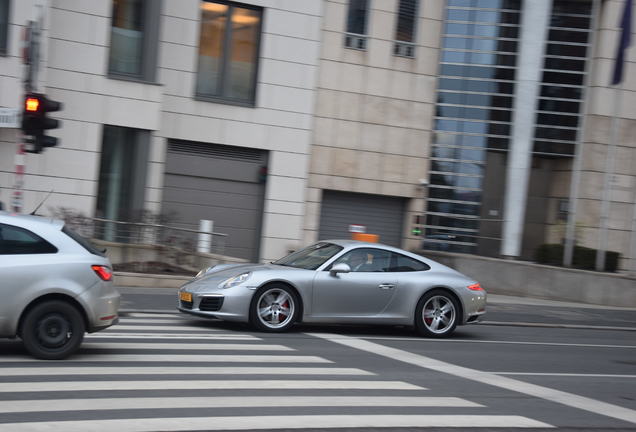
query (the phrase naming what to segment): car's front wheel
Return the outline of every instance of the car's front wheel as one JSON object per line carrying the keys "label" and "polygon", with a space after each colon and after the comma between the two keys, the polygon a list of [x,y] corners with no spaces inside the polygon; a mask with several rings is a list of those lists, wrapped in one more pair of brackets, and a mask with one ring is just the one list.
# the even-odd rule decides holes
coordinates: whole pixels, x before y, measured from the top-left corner
{"label": "car's front wheel", "polygon": [[416,308],[415,319],[415,325],[419,333],[428,337],[445,337],[451,334],[457,326],[459,315],[459,308],[455,299],[447,292],[443,290],[432,290],[424,295],[420,300]]}
{"label": "car's front wheel", "polygon": [[250,321],[259,330],[271,332],[281,332],[290,328],[297,319],[300,307],[299,301],[294,291],[286,285],[278,284],[272,284],[261,288],[256,292],[251,303],[250,312]]}
{"label": "car's front wheel", "polygon": [[58,300],[53,300],[37,304],[26,313],[22,323],[20,335],[27,350],[30,354],[39,359],[56,360],[66,358],[78,349],[83,339],[85,331],[85,324],[81,313],[72,305],[66,302]]}

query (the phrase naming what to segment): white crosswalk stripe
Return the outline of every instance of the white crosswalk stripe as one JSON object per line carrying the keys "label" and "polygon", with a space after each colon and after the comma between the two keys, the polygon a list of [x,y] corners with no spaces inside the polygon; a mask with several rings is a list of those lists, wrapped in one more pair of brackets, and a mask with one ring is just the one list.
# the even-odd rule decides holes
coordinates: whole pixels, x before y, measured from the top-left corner
{"label": "white crosswalk stripe", "polygon": [[[120,324],[96,334],[87,335],[80,352],[64,361],[41,361],[13,353],[0,355],[0,431],[58,431],[115,430],[122,432],[209,430],[251,430],[315,428],[386,428],[409,427],[533,428],[552,426],[523,416],[479,414],[487,406],[452,395],[431,396],[427,388],[407,382],[383,379],[373,371],[352,367],[342,367],[329,358],[303,353],[284,345],[265,343],[254,335],[212,326],[178,315],[135,313],[121,317]],[[280,409],[295,408],[281,417]],[[437,412],[453,409],[446,414]]]}

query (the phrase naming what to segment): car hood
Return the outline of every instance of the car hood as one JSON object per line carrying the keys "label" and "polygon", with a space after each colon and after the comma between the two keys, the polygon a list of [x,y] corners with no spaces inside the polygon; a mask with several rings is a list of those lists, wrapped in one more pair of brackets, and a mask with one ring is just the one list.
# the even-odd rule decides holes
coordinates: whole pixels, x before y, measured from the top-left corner
{"label": "car hood", "polygon": [[[207,291],[214,291],[218,289],[218,285],[229,278],[248,272],[254,273],[289,270],[297,270],[299,269],[272,264],[266,264],[246,263],[244,264],[222,264],[209,268],[205,274],[186,283],[182,288],[187,288],[188,291],[196,292]],[[249,280],[245,284],[249,286]]]}

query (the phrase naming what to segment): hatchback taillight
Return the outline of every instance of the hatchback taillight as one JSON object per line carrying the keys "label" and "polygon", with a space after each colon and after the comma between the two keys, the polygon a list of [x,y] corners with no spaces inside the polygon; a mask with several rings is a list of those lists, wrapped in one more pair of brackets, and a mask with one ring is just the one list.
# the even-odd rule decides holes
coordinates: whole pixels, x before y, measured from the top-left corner
{"label": "hatchback taillight", "polygon": [[108,281],[112,280],[112,272],[108,267],[99,265],[93,265],[92,268],[95,273],[103,280]]}

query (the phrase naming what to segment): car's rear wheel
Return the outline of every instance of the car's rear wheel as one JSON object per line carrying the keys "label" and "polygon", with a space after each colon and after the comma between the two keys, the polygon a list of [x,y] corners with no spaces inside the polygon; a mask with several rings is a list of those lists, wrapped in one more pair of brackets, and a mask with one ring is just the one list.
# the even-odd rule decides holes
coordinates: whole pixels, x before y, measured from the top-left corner
{"label": "car's rear wheel", "polygon": [[38,304],[28,311],[22,323],[20,335],[27,350],[30,354],[37,358],[51,360],[64,359],[76,351],[79,347],[83,339],[85,331],[85,324],[81,313],[72,305],[66,302],[58,300],[53,300]]}
{"label": "car's rear wheel", "polygon": [[294,291],[286,285],[278,284],[272,284],[261,288],[255,294],[252,300],[250,310],[250,321],[256,328],[262,331],[275,332],[281,332],[290,328],[296,322],[300,307],[299,301]]}
{"label": "car's rear wheel", "polygon": [[443,290],[432,290],[424,295],[420,300],[416,308],[415,319],[415,325],[419,333],[428,337],[445,337],[451,334],[456,328],[459,316],[459,308],[456,301],[452,295]]}

